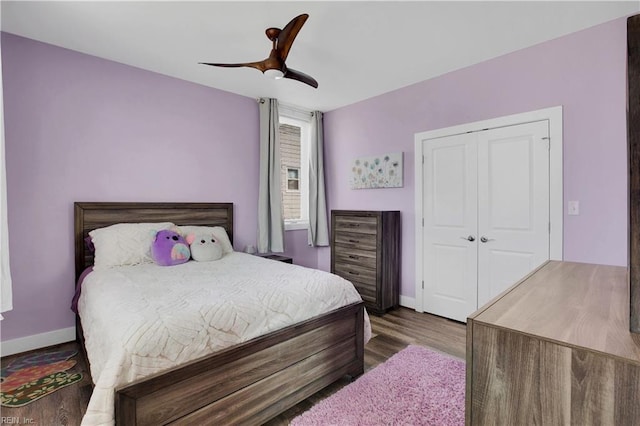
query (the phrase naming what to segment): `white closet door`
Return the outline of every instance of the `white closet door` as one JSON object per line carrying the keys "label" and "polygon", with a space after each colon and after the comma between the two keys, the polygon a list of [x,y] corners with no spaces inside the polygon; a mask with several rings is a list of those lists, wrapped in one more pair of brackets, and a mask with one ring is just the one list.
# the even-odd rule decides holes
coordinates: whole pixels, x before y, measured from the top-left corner
{"label": "white closet door", "polygon": [[548,120],[422,141],[424,160],[422,182],[424,223],[422,239],[423,255],[423,308],[427,312],[465,322],[467,316],[541,264],[549,258],[549,157]]}
{"label": "white closet door", "polygon": [[423,231],[424,311],[462,321],[477,307],[477,205],[477,143],[473,134],[464,134],[423,142],[424,163],[423,188],[423,207],[425,221]]}
{"label": "white closet door", "polygon": [[549,258],[549,143],[548,120],[482,131],[477,134],[478,140],[478,307],[482,306]]}

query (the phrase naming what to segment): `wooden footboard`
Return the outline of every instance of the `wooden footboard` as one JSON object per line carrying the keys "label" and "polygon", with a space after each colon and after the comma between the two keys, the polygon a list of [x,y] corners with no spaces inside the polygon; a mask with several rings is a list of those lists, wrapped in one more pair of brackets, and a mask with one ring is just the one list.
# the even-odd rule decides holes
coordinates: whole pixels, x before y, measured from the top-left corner
{"label": "wooden footboard", "polygon": [[277,331],[170,370],[127,385],[116,390],[116,424],[121,425],[159,425],[170,424],[182,425],[205,424],[260,424],[276,416],[345,375],[357,376],[364,372],[364,304],[356,303],[336,310],[329,313]]}

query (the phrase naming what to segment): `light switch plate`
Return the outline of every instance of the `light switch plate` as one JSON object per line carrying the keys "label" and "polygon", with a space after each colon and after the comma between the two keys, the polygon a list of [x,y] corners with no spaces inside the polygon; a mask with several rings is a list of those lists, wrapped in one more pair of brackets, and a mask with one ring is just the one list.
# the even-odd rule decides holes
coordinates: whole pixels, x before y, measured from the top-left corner
{"label": "light switch plate", "polygon": [[568,215],[579,215],[579,201],[568,201]]}

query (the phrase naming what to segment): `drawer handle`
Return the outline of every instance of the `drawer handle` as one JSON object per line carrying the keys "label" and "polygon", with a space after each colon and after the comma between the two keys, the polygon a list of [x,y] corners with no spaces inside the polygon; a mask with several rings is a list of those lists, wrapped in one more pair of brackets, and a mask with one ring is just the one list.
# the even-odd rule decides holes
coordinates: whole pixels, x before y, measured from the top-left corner
{"label": "drawer handle", "polygon": [[359,259],[359,257],[357,256],[351,255],[347,256],[352,259]]}
{"label": "drawer handle", "polygon": [[359,240],[357,240],[349,239],[348,241],[352,243],[359,243]]}
{"label": "drawer handle", "polygon": [[350,224],[351,227],[358,227],[361,225],[357,223],[355,224]]}
{"label": "drawer handle", "polygon": [[351,271],[349,271],[349,274],[358,276],[359,274],[359,273]]}

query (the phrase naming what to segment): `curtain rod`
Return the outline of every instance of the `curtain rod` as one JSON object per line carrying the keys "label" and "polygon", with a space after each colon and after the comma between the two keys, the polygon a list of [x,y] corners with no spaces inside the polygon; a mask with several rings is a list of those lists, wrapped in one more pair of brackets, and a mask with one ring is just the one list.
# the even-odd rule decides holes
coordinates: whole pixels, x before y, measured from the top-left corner
{"label": "curtain rod", "polygon": [[[282,109],[295,111],[300,113],[309,114],[312,116],[314,115],[314,111],[313,111],[299,107],[286,104],[279,104],[282,108]],[[265,103],[265,98],[256,98],[256,102],[261,104]]]}

